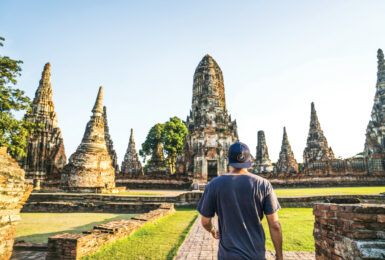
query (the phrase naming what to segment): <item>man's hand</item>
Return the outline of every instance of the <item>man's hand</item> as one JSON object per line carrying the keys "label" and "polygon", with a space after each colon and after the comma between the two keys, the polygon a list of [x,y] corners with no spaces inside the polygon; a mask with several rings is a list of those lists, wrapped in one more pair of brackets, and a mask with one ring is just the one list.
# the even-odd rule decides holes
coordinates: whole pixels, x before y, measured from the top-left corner
{"label": "man's hand", "polygon": [[219,230],[215,228],[210,232],[213,237],[213,238],[218,239],[219,239]]}
{"label": "man's hand", "polygon": [[280,221],[279,221],[277,212],[270,215],[266,215],[267,220],[269,227],[271,238],[273,242],[276,252],[276,260],[282,260],[283,258],[282,245],[282,233]]}
{"label": "man's hand", "polygon": [[204,228],[209,232],[210,232],[212,236],[216,239],[219,239],[219,233],[218,229],[214,228],[214,227],[211,220],[212,220],[212,218],[208,218],[202,215],[201,218],[201,223]]}

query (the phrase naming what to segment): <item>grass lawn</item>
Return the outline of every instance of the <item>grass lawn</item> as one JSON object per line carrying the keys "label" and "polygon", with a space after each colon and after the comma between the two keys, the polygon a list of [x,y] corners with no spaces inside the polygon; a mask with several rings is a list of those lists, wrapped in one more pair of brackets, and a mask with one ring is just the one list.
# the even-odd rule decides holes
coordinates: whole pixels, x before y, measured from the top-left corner
{"label": "grass lawn", "polygon": [[127,195],[138,196],[142,195],[151,196],[160,196],[164,195],[160,193],[144,192],[127,191],[123,191],[125,192],[113,193],[103,193],[103,194],[120,195]]}
{"label": "grass lawn", "polygon": [[[282,208],[278,213],[282,228],[283,234],[283,251],[315,251],[313,233],[314,222],[314,218],[311,208]],[[268,250],[274,250],[274,247],[270,237],[269,229],[267,223],[266,218],[262,220],[266,236],[266,246]]]}
{"label": "grass lawn", "polygon": [[315,188],[283,189],[274,189],[278,197],[304,196],[330,195],[371,195],[369,194],[377,195],[385,191],[385,187],[338,187],[334,188]]}
{"label": "grass lawn", "polygon": [[82,258],[87,260],[100,259],[173,259],[188,233],[198,214],[198,213],[195,209],[187,208],[177,208],[175,213],[161,219],[154,223],[146,225],[129,237],[103,247],[98,253]]}
{"label": "grass lawn", "polygon": [[21,220],[17,227],[16,236],[16,240],[23,240],[27,242],[47,242],[49,237],[56,234],[66,232],[79,232],[91,229],[96,225],[108,222],[113,220],[125,218],[127,219],[139,214],[124,214],[102,213],[21,213]]}

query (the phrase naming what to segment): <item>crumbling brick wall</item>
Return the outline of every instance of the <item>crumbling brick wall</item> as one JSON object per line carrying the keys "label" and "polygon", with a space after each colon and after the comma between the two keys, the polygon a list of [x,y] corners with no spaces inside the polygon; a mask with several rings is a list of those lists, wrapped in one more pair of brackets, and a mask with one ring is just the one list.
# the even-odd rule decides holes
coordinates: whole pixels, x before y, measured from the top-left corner
{"label": "crumbling brick wall", "polygon": [[165,216],[174,212],[174,204],[169,203],[158,204],[158,208],[138,216],[131,219],[122,219],[95,226],[93,230],[87,231],[80,233],[63,233],[50,237],[48,241],[48,248],[46,256],[46,259],[53,260],[76,260],[96,252],[103,246],[107,244],[130,235],[136,231],[145,224],[153,222],[164,216]]}
{"label": "crumbling brick wall", "polygon": [[315,217],[314,232],[316,255],[316,260],[331,259],[385,259],[385,204],[346,204],[320,203],[313,206],[313,213]]}
{"label": "crumbling brick wall", "polygon": [[7,154],[5,147],[0,147],[0,259],[8,259],[11,257],[13,246],[16,229],[16,226],[20,219],[20,210],[32,191],[32,186],[25,182],[25,173],[13,158]]}

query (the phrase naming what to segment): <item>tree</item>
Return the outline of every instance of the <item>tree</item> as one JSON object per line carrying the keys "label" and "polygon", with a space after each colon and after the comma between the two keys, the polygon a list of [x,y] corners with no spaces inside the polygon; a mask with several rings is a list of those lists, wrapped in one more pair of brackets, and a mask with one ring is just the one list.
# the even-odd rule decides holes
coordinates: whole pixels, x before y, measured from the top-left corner
{"label": "tree", "polygon": [[176,160],[177,156],[182,154],[183,150],[184,141],[188,133],[187,129],[184,123],[178,117],[174,116],[168,121],[163,124],[158,123],[151,128],[147,136],[145,141],[142,145],[142,149],[138,153],[143,157],[145,162],[147,156],[151,156],[155,150],[159,142],[161,142],[163,146],[165,152],[167,156],[167,163],[170,168],[170,172],[173,174],[175,172],[175,168]]}
{"label": "tree", "polygon": [[185,139],[188,134],[188,131],[184,123],[177,117],[175,116],[165,123],[164,128],[164,132],[163,141],[164,149],[167,155],[167,161],[169,165],[171,174],[175,173],[175,168],[176,160],[177,156],[182,154],[183,150],[184,142]]}
{"label": "tree", "polygon": [[[16,78],[21,75],[22,70],[20,66],[23,62],[20,60],[14,60],[6,56],[0,55],[0,146],[4,146],[8,148],[8,153],[15,157],[22,157],[26,156],[25,149],[27,142],[27,137],[40,126],[31,122],[27,122],[24,118],[19,120],[14,117],[14,113],[17,111],[30,111],[31,107],[31,103],[29,97],[27,97],[23,91],[14,87],[17,83]],[[0,37],[0,46],[3,46],[4,37]]]}

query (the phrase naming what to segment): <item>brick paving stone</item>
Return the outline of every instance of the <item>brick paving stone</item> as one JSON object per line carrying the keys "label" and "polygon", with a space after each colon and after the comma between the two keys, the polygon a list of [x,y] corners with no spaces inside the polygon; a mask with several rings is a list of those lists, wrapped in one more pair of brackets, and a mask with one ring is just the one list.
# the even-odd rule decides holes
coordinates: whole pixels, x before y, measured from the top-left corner
{"label": "brick paving stone", "polygon": [[[193,226],[190,232],[186,238],[184,242],[180,248],[174,260],[189,260],[193,259],[200,260],[217,260],[218,244],[219,240],[212,238],[211,234],[205,230],[201,225],[201,219],[202,218],[198,217]],[[315,260],[315,252],[298,252],[284,251],[284,260]],[[266,260],[275,260],[275,251],[266,251]]]}

